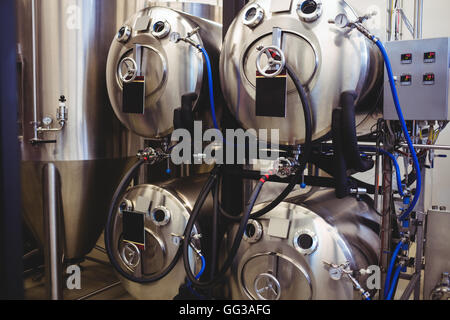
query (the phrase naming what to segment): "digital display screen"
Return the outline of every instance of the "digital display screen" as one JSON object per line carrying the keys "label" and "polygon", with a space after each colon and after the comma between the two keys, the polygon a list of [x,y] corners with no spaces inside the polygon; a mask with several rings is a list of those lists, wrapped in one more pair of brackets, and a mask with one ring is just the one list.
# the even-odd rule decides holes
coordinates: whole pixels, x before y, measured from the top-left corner
{"label": "digital display screen", "polygon": [[412,63],[413,55],[410,53],[406,53],[408,54],[402,54],[401,57],[401,61],[402,63],[407,64]]}
{"label": "digital display screen", "polygon": [[436,52],[428,52],[424,54],[424,59],[426,63],[431,63],[436,61]]}
{"label": "digital display screen", "polygon": [[403,85],[410,85],[412,82],[412,76],[410,75],[402,75],[400,81]]}
{"label": "digital display screen", "polygon": [[423,80],[425,84],[434,84],[435,80],[435,75],[432,73],[428,73],[430,74],[426,74],[423,76]]}

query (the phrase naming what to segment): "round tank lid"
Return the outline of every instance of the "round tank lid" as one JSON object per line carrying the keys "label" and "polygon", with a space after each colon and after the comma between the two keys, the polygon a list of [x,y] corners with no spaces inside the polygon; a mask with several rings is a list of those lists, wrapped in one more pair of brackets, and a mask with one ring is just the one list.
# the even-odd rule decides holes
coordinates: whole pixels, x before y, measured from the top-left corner
{"label": "round tank lid", "polygon": [[310,300],[313,294],[311,278],[301,265],[282,254],[272,252],[270,253],[258,254],[248,259],[244,264],[240,275],[242,287],[241,288],[248,297],[254,300],[292,300]]}

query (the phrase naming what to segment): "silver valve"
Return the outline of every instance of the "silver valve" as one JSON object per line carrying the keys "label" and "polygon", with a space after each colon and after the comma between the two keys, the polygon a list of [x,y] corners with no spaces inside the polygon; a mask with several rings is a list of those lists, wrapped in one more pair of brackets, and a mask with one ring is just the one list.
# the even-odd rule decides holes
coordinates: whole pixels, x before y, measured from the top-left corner
{"label": "silver valve", "polygon": [[286,178],[295,174],[296,170],[296,160],[287,158],[281,157],[275,161],[273,171],[276,172],[276,175],[281,178]]}
{"label": "silver valve", "polygon": [[188,33],[187,38],[190,38],[195,35],[199,33],[200,29],[200,27],[196,27],[195,29]]}
{"label": "silver valve", "polygon": [[[286,58],[282,50],[277,46],[269,46],[265,47],[259,46],[257,49],[260,51],[257,57],[256,62],[256,66],[259,73],[263,76],[267,78],[272,78],[276,77],[282,73],[286,65]],[[267,57],[267,65],[262,66],[262,59],[264,55]]]}
{"label": "silver valve", "polygon": [[[133,82],[136,78],[138,74],[138,66],[136,60],[130,57],[126,57],[119,63],[119,67],[118,70],[120,80],[125,83],[129,83]],[[125,74],[124,72],[125,69]]]}
{"label": "silver valve", "polygon": [[196,27],[190,32],[188,32],[187,36],[183,38],[178,32],[173,32],[170,36],[170,41],[174,43],[178,43],[181,41],[185,42],[200,50],[201,50],[201,45],[190,38],[199,33],[200,29],[200,27]]}
{"label": "silver valve", "polygon": [[353,275],[354,273],[355,272],[350,269],[350,263],[348,262],[339,265],[323,261],[324,265],[326,265],[329,269],[329,273],[332,280],[339,281],[342,279],[344,275],[348,277],[352,283],[355,289],[359,291],[364,299],[369,300],[370,300],[371,295],[365,290],[363,288]]}
{"label": "silver valve", "polygon": [[59,106],[57,112],[57,119],[61,126],[65,126],[64,125],[68,120],[68,109],[66,105],[66,100],[65,96],[61,96],[59,102]]}
{"label": "silver valve", "polygon": [[162,150],[160,149],[156,149],[148,147],[138,152],[137,156],[139,160],[145,161],[145,163],[152,165],[159,163],[165,160],[170,157],[170,155]]}
{"label": "silver valve", "polygon": [[65,127],[68,120],[68,109],[66,105],[66,99],[64,95],[62,95],[59,100],[59,105],[56,111],[56,119],[60,127],[52,127],[54,120],[51,116],[47,116],[43,118],[41,122],[32,122],[35,132],[35,138],[29,141],[32,145],[51,143],[56,143],[56,140],[49,140],[41,139],[37,136],[40,134],[61,132]]}
{"label": "silver valve", "polygon": [[337,17],[333,20],[331,19],[328,21],[330,24],[334,24],[338,27],[343,29],[345,28],[356,29],[369,39],[371,41],[376,42],[378,39],[372,34],[370,32],[362,23],[367,20],[376,15],[378,13],[374,12],[361,17],[360,17],[355,21],[350,21],[347,15],[343,13],[336,16]]}

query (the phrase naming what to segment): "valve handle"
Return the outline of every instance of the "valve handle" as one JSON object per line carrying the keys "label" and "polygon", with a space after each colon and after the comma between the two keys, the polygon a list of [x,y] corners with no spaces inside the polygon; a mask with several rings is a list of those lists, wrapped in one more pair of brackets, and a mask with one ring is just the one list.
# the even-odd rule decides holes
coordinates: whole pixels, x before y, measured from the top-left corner
{"label": "valve handle", "polygon": [[[282,73],[286,65],[286,60],[285,56],[283,52],[279,47],[275,46],[269,46],[261,49],[257,57],[256,62],[256,66],[259,73],[263,76],[267,78],[272,78],[276,77]],[[264,67],[262,67],[262,58],[265,53],[268,59],[268,64]]]}
{"label": "valve handle", "polygon": [[[119,78],[125,83],[129,83],[135,80],[137,76],[138,67],[136,62],[133,58],[129,57],[125,57],[119,64],[118,70]],[[127,72],[124,76],[123,71],[123,67],[127,67]],[[131,65],[128,63],[131,62]]]}

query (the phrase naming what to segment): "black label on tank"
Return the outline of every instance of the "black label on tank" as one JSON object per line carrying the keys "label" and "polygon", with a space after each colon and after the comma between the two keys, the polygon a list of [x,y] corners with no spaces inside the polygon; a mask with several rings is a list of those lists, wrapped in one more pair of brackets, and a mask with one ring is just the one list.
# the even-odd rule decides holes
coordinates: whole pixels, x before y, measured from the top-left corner
{"label": "black label on tank", "polygon": [[124,241],[134,244],[145,250],[145,214],[137,212],[123,211],[123,237]]}
{"label": "black label on tank", "polygon": [[131,82],[127,83],[123,83],[123,113],[132,114],[144,114],[145,106],[145,81],[144,77],[136,77],[136,79]]}
{"label": "black label on tank", "polygon": [[256,117],[267,117],[286,118],[287,90],[287,74],[285,69],[279,76],[272,78],[266,78],[257,72],[256,81]]}

